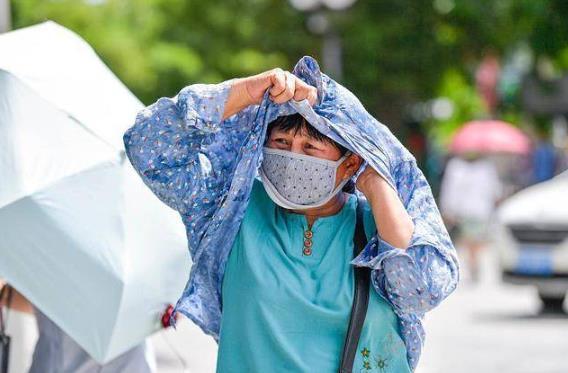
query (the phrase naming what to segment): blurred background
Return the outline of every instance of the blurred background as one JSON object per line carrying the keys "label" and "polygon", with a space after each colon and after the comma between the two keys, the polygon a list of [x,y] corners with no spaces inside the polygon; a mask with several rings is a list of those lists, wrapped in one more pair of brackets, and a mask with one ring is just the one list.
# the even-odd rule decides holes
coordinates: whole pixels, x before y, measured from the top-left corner
{"label": "blurred background", "polygon": [[[568,175],[568,85],[568,1],[561,0],[261,0],[235,1],[153,0],[0,0],[0,33],[52,20],[70,29],[86,40],[114,73],[146,105],[163,96],[173,97],[182,87],[194,83],[212,83],[261,72],[278,66],[289,71],[302,55],[312,55],[321,63],[322,70],[352,91],[378,120],[385,123],[412,152],[429,180],[462,260],[462,281],[456,293],[426,317],[427,341],[418,372],[568,372],[568,320],[563,303],[568,285]],[[185,320],[177,331],[163,331],[153,336],[160,372],[213,372],[215,365],[215,344]]]}

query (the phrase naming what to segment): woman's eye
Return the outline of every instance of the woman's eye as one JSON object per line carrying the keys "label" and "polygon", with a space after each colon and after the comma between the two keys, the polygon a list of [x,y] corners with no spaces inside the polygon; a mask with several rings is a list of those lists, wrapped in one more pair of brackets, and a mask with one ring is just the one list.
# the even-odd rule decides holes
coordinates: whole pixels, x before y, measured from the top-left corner
{"label": "woman's eye", "polygon": [[316,150],[318,149],[314,146],[310,144],[306,144],[306,148],[309,149]]}
{"label": "woman's eye", "polygon": [[281,144],[286,145],[287,145],[287,141],[284,139],[275,139],[274,141]]}

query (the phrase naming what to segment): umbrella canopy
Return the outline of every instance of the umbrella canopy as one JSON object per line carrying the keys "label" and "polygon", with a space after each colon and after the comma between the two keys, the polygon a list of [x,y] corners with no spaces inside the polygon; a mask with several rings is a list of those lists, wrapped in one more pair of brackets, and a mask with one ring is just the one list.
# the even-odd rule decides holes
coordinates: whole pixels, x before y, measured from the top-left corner
{"label": "umbrella canopy", "polygon": [[480,120],[466,123],[454,136],[450,145],[450,152],[458,154],[470,152],[489,153],[502,153],[525,154],[529,152],[531,148],[530,140],[522,131],[508,123],[497,120]]}
{"label": "umbrella canopy", "polygon": [[0,35],[0,274],[57,324],[99,362],[104,363],[142,341],[147,336],[160,328],[160,317],[166,306],[178,297],[186,280],[188,262],[184,227],[175,211],[166,209],[147,189],[125,160],[121,135],[131,124],[142,105],[102,62],[84,41],[68,30],[52,22],[46,23]]}

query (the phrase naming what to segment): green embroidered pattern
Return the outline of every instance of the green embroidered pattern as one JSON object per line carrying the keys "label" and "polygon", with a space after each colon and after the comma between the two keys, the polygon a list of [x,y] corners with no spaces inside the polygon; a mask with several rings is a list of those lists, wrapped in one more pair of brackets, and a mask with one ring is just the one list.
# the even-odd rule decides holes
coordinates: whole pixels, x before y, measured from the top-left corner
{"label": "green embroidered pattern", "polygon": [[363,370],[370,371],[372,368],[371,363],[369,359],[370,355],[370,350],[366,347],[365,347],[360,351],[363,358],[363,367],[360,369]]}
{"label": "green embroidered pattern", "polygon": [[381,373],[386,372],[386,368],[388,367],[387,361],[388,359],[381,357],[383,356],[377,355],[374,359],[377,367]]}
{"label": "green embroidered pattern", "polygon": [[[371,351],[365,346],[360,352],[362,356],[363,362],[362,360],[363,365],[360,371],[364,371],[369,372],[373,370],[373,365],[371,359]],[[388,366],[387,361],[388,359],[378,354],[373,357],[374,363],[374,367],[376,367],[380,373],[385,373]]]}

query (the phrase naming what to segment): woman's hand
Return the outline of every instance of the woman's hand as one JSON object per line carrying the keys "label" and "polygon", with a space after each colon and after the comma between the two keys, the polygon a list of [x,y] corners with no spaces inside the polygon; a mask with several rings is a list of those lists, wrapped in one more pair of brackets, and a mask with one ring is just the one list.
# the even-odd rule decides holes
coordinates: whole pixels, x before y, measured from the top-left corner
{"label": "woman's hand", "polygon": [[270,70],[250,77],[234,79],[230,94],[225,106],[223,119],[227,118],[250,105],[260,104],[265,91],[269,88],[270,99],[277,104],[281,104],[292,99],[300,101],[306,98],[312,107],[317,100],[317,89],[307,84],[293,74],[278,68]]}
{"label": "woman's hand", "polygon": [[370,166],[367,166],[363,172],[359,176],[357,179],[356,184],[357,189],[361,191],[365,196],[370,201],[370,195],[377,189],[374,185],[383,183],[388,185],[386,181]]}
{"label": "woman's hand", "polygon": [[286,102],[292,98],[297,101],[300,101],[307,98],[311,106],[314,105],[317,99],[317,92],[316,88],[307,84],[293,74],[280,68],[276,68],[266,72],[246,78],[244,84],[251,100],[251,104],[260,104],[265,91],[269,88],[270,98],[273,102],[280,104]]}
{"label": "woman's hand", "polygon": [[411,218],[408,214],[397,193],[371,166],[367,166],[357,179],[356,186],[365,196],[371,208],[379,236],[385,241],[396,248],[406,249],[412,236],[414,229],[414,225]]}

